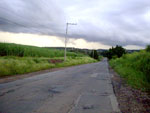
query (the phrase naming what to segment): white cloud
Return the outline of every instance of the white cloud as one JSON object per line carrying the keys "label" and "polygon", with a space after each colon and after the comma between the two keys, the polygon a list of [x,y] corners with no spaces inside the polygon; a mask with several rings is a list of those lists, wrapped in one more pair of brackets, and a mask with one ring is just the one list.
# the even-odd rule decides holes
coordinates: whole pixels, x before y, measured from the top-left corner
{"label": "white cloud", "polygon": [[150,23],[150,8],[144,15],[145,20]]}
{"label": "white cloud", "polygon": [[[64,38],[60,38],[55,36],[39,35],[33,34],[16,33],[0,32],[0,42],[4,42],[15,43],[19,44],[30,45],[44,47],[64,47]],[[95,42],[87,42],[86,40],[82,39],[77,39],[69,38],[67,45],[69,47],[81,48],[96,49],[104,48],[107,49],[111,47],[109,46],[108,46]],[[4,38],[1,38],[2,37]]]}

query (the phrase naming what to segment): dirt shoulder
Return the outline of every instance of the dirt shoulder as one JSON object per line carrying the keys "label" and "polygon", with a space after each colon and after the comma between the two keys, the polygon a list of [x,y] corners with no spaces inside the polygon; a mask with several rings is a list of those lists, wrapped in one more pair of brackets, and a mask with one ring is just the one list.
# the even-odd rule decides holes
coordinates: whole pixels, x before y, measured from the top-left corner
{"label": "dirt shoulder", "polygon": [[127,84],[123,78],[122,78],[115,72],[114,71],[110,66],[109,69],[110,73],[112,76],[112,82],[115,94],[117,98],[121,112],[124,113],[150,113],[150,94],[145,92],[139,91],[141,90],[134,89],[127,85]]}

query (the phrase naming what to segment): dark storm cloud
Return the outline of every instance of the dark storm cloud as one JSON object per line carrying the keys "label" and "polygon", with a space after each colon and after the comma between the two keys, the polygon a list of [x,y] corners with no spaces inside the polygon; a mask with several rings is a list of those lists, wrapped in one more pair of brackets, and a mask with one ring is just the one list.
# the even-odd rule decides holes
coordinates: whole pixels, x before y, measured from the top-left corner
{"label": "dark storm cloud", "polygon": [[45,0],[12,0],[14,1],[7,0],[3,0],[1,1],[0,2],[0,28],[2,31],[15,32],[35,33],[44,34],[49,34],[53,35],[57,34],[57,31],[61,34],[62,27],[63,25],[65,23],[59,20],[64,20],[63,12],[51,1]]}
{"label": "dark storm cloud", "polygon": [[19,32],[53,35],[63,37],[65,33],[65,22],[73,20],[69,18],[73,18],[76,22],[77,19],[78,26],[69,26],[69,36],[73,38],[83,38],[87,40],[87,41],[91,41],[100,42],[107,45],[116,45],[116,44],[125,46],[128,45],[133,45],[144,46],[150,43],[150,31],[149,33],[150,25],[150,4],[149,0],[94,0],[90,1],[84,0],[54,0],[56,1],[50,0],[11,0],[13,1],[7,0],[0,0],[0,31],[12,32],[21,33]]}

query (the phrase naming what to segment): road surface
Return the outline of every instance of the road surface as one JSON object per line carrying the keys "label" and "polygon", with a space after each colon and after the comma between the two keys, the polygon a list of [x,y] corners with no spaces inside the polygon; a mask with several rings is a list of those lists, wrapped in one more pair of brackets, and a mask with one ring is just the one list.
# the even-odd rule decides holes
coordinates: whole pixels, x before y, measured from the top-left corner
{"label": "road surface", "polygon": [[88,64],[67,68],[63,70],[56,71],[38,75],[22,79],[7,83],[0,84],[0,113],[118,113],[119,111],[115,95],[114,94],[108,69],[107,58],[102,61],[97,63]]}

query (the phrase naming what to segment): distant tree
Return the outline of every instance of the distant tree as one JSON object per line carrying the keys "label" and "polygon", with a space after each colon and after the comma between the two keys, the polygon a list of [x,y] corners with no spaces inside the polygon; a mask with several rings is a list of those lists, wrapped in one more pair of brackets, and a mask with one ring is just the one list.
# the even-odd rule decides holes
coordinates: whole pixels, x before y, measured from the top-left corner
{"label": "distant tree", "polygon": [[119,58],[124,54],[126,54],[126,50],[122,47],[117,45],[115,49],[114,47],[115,55],[119,56],[117,57]]}
{"label": "distant tree", "polygon": [[90,56],[93,58],[98,60],[99,56],[97,52],[97,50],[92,50]]}
{"label": "distant tree", "polygon": [[94,59],[98,59],[99,56],[96,50],[94,50]]}
{"label": "distant tree", "polygon": [[124,54],[126,54],[126,50],[122,47],[117,45],[115,48],[113,47],[106,52],[106,56],[110,59],[119,57],[117,58],[119,58]]}
{"label": "distant tree", "polygon": [[104,56],[102,57],[107,57],[107,52],[109,51],[104,51],[100,52],[100,55]]}
{"label": "distant tree", "polygon": [[150,45],[147,45],[146,50],[148,52],[150,52]]}
{"label": "distant tree", "polygon": [[94,51],[92,50],[90,54],[90,57],[94,58]]}

